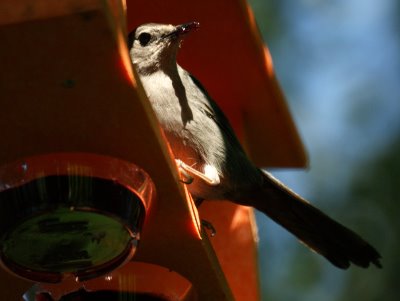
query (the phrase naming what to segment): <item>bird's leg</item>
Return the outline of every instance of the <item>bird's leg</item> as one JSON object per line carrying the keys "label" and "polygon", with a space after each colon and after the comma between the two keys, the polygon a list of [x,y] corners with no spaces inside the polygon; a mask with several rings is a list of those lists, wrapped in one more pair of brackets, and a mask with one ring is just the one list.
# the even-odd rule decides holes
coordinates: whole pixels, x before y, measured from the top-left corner
{"label": "bird's leg", "polygon": [[[202,173],[193,168],[182,161],[176,158],[177,165],[180,172],[186,179],[192,180],[188,183],[181,181],[189,185],[193,180],[193,178],[190,173],[200,178],[210,185],[214,186],[219,184],[220,180],[218,174],[216,170],[213,166],[206,165],[205,169],[206,173]],[[212,223],[206,220],[201,219],[201,224],[205,229],[209,230],[212,237],[216,235],[216,230]],[[194,199],[197,208],[199,207],[204,200],[204,199]],[[208,175],[207,173],[208,170]]]}
{"label": "bird's leg", "polygon": [[220,184],[220,178],[217,171],[215,167],[211,165],[205,165],[205,169],[204,167],[205,172],[203,173],[197,170],[178,159],[176,159],[176,162],[180,171],[184,174],[182,171],[186,172],[187,176],[189,174],[196,176],[204,181],[208,184],[212,186],[215,186]]}
{"label": "bird's leg", "polygon": [[[190,184],[192,183],[194,179],[185,169],[181,167],[180,162],[179,164],[177,159],[176,161],[178,166],[179,173],[181,177],[180,176],[180,181],[185,184]],[[179,161],[181,162],[180,159]]]}
{"label": "bird's leg", "polygon": [[[210,231],[211,238],[215,236],[217,232],[215,228],[212,223],[204,219],[201,219],[201,225],[206,229]],[[204,199],[200,198],[193,198],[194,202],[197,208],[203,203]]]}
{"label": "bird's leg", "polygon": [[204,199],[202,198],[193,198],[193,200],[196,206],[196,208],[199,208],[200,206],[204,201]]}

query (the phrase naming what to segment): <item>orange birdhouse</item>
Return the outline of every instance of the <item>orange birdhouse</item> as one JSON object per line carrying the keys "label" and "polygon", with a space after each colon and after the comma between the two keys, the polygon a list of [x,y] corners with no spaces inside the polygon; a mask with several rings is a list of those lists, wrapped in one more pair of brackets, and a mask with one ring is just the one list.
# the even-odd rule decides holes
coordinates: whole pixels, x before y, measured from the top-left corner
{"label": "orange birdhouse", "polygon": [[[199,21],[201,29],[185,41],[179,62],[201,80],[228,117],[250,157],[258,166],[304,166],[306,162],[304,150],[274,74],[271,59],[259,35],[251,10],[244,0],[183,2],[179,1],[93,0],[37,1],[27,0],[15,1],[7,0],[0,3],[0,60],[2,68],[0,75],[0,123],[3,143],[0,149],[0,249],[1,260],[0,279],[0,300],[9,300],[40,300],[166,300],[259,300],[260,296],[257,263],[257,233],[252,209],[223,202],[206,202],[197,209],[179,176],[172,154],[130,61],[126,41],[128,33],[140,24],[151,22],[178,24],[190,21]],[[218,232],[213,238],[201,225],[201,218],[209,221]]]}

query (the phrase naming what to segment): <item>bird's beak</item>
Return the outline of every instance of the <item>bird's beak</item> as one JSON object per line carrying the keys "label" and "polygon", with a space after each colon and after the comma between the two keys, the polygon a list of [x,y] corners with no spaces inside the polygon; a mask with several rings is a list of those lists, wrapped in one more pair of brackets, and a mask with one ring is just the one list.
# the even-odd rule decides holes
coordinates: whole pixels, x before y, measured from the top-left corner
{"label": "bird's beak", "polygon": [[191,31],[200,27],[200,24],[201,23],[193,21],[195,22],[191,22],[179,25],[176,28],[177,34],[180,34],[178,35],[189,33]]}
{"label": "bird's beak", "polygon": [[179,36],[184,35],[188,33],[193,30],[198,29],[200,26],[200,24],[201,23],[193,21],[195,22],[191,22],[179,25],[175,27],[175,30],[165,36],[164,37],[164,38],[172,36]]}

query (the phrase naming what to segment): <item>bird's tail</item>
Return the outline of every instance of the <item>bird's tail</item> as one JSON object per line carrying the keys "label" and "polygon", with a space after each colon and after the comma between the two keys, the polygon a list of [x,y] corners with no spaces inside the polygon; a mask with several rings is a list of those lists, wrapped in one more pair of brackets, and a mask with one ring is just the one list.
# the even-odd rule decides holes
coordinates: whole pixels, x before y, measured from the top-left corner
{"label": "bird's tail", "polygon": [[285,228],[313,250],[327,258],[331,263],[340,268],[345,269],[352,263],[365,268],[371,263],[380,268],[380,254],[367,242],[354,232],[335,221],[293,192],[269,174],[263,172],[264,180],[261,191],[249,196],[252,198],[251,203],[254,207],[267,215],[276,222]]}

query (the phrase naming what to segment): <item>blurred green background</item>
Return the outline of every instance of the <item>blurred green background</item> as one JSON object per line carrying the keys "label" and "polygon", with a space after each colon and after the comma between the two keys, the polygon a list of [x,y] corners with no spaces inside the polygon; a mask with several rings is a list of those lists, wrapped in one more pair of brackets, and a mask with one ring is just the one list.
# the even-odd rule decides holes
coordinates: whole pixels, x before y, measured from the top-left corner
{"label": "blurred green background", "polygon": [[384,268],[380,270],[374,267],[364,270],[355,266],[344,272],[332,266],[321,257],[312,253],[281,228],[258,213],[260,241],[259,250],[263,300],[351,301],[358,300],[400,300],[400,282],[396,276],[397,270],[400,266],[400,220],[398,216],[400,205],[400,1],[394,0],[335,0],[331,1],[311,0],[249,0],[264,39],[271,51],[277,76],[286,95],[292,113],[309,155],[310,167],[307,171],[290,171],[272,170],[273,174],[329,214],[362,235],[380,251]]}

